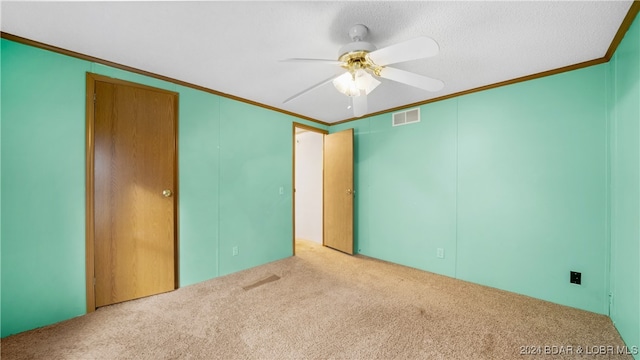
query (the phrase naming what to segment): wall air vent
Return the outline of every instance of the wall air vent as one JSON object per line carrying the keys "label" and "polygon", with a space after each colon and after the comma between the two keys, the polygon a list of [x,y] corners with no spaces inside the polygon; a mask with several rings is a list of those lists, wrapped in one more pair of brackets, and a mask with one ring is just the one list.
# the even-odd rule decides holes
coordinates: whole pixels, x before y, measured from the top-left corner
{"label": "wall air vent", "polygon": [[420,122],[420,108],[415,108],[409,110],[393,113],[392,118],[392,126],[397,126]]}

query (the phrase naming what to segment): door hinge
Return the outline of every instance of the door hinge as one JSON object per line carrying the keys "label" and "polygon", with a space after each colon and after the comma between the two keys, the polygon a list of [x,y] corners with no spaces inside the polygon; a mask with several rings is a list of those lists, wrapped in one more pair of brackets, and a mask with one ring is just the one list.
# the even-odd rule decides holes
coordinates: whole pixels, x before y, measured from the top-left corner
{"label": "door hinge", "polygon": [[96,279],[94,276],[93,281],[93,285],[95,288],[96,284]]}
{"label": "door hinge", "polygon": [[96,93],[93,94],[93,100],[95,104],[96,101]]}

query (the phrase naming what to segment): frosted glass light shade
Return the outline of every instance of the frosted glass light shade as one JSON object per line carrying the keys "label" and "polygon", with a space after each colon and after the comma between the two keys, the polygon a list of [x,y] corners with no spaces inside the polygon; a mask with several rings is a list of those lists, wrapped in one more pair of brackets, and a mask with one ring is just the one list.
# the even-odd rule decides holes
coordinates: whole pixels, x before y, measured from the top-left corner
{"label": "frosted glass light shade", "polygon": [[377,87],[381,83],[376,79],[363,69],[358,69],[353,75],[349,72],[346,72],[333,80],[334,87],[340,92],[351,97],[360,95],[362,89],[366,95],[367,95]]}
{"label": "frosted glass light shade", "polygon": [[358,96],[360,93],[352,76],[350,72],[346,72],[333,80],[333,84],[336,89],[340,92],[348,96]]}
{"label": "frosted glass light shade", "polygon": [[362,69],[358,69],[355,74],[355,82],[357,89],[364,90],[366,95],[367,95],[377,87],[381,83],[370,74]]}

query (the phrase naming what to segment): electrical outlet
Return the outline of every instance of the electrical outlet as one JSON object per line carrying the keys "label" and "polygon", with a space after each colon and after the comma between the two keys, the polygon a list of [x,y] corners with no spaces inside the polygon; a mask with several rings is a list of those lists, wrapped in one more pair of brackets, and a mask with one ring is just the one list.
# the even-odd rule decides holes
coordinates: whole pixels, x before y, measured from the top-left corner
{"label": "electrical outlet", "polygon": [[437,248],[437,258],[443,259],[444,257],[444,249],[442,248]]}
{"label": "electrical outlet", "polygon": [[579,272],[571,271],[570,274],[570,283],[574,284],[581,285],[581,273]]}
{"label": "electrical outlet", "polygon": [[284,188],[285,187],[281,186],[279,188],[279,195],[284,195]]}
{"label": "electrical outlet", "polygon": [[233,256],[237,256],[238,254],[238,248],[239,247],[235,246],[232,248],[232,252]]}

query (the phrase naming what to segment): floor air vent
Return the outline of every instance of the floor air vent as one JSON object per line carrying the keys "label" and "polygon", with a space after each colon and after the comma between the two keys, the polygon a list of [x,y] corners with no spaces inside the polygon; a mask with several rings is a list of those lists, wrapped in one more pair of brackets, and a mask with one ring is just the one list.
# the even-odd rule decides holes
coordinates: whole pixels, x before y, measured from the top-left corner
{"label": "floor air vent", "polygon": [[394,113],[392,119],[392,126],[398,126],[403,125],[420,122],[420,108],[416,108],[408,110]]}

